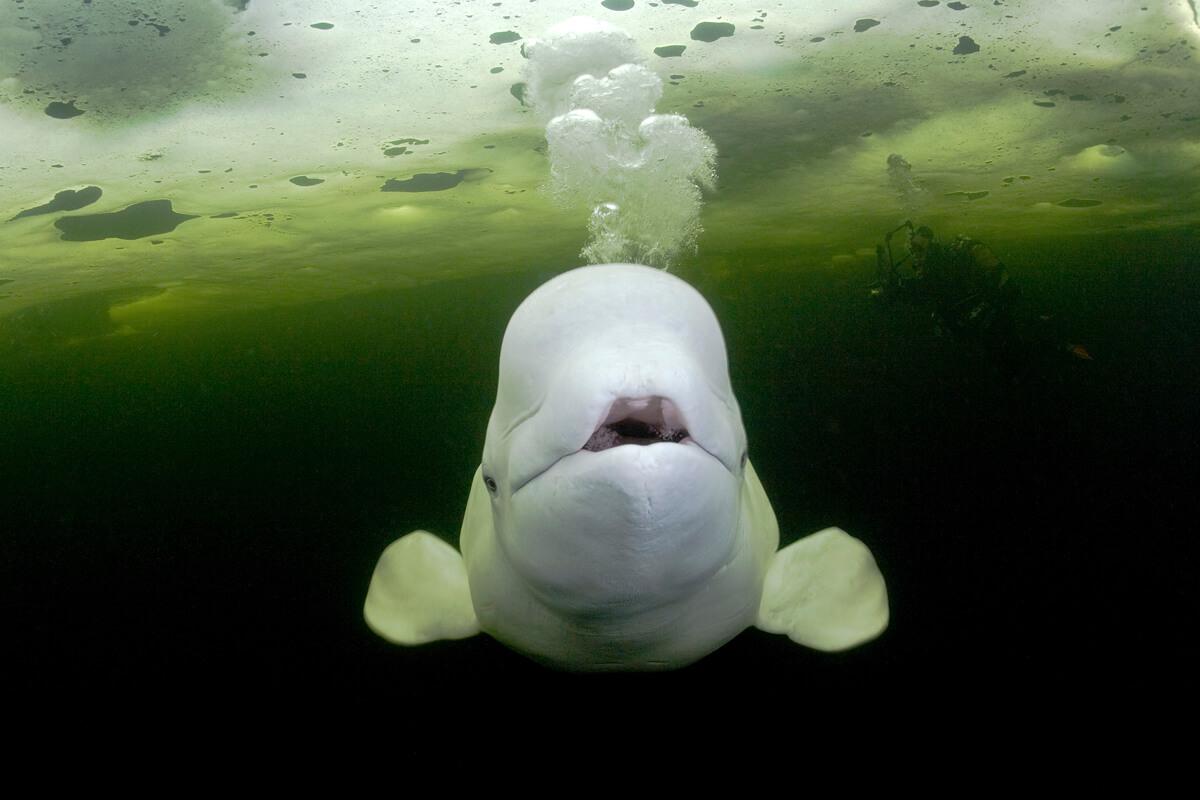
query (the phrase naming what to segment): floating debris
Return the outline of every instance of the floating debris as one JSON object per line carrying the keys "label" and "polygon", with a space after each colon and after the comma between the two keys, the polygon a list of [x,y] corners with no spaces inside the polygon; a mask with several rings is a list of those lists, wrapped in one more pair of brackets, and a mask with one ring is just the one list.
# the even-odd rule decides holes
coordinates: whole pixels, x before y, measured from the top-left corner
{"label": "floating debris", "polygon": [[97,201],[102,196],[102,190],[96,186],[90,186],[77,190],[64,190],[57,193],[51,201],[43,205],[21,211],[10,219],[15,220],[20,218],[64,211],[73,211],[87,206]]}
{"label": "floating debris", "polygon": [[667,57],[677,57],[682,55],[686,49],[686,45],[672,45],[668,46],[662,46],[654,48],[655,55],[666,58]]}
{"label": "floating debris", "polygon": [[55,221],[55,226],[63,232],[61,239],[65,241],[95,241],[107,238],[117,238],[131,240],[171,232],[179,225],[197,216],[180,214],[173,211],[171,201],[166,199],[138,203],[113,213],[63,217]]}
{"label": "floating debris", "polygon": [[718,22],[701,22],[695,26],[691,32],[690,37],[694,40],[705,42],[713,42],[721,38],[730,37],[734,35],[735,31],[735,27],[732,23]]}
{"label": "floating debris", "polygon": [[324,22],[318,22],[310,25],[310,27],[315,29],[322,30],[328,30],[334,28],[334,26],[332,23]]}
{"label": "floating debris", "polygon": [[71,101],[66,103],[55,101],[48,104],[44,110],[45,114],[56,119],[69,119],[87,113],[79,109],[74,105],[75,101]]}
{"label": "floating debris", "polygon": [[1056,204],[1061,207],[1078,208],[1092,207],[1102,205],[1102,201],[1090,199],[1071,198],[1060,202]]}
{"label": "floating debris", "polygon": [[461,182],[477,173],[482,173],[486,170],[468,169],[463,169],[456,172],[418,173],[407,179],[388,179],[380,191],[389,192],[421,192],[444,191],[458,186]]}
{"label": "floating debris", "polygon": [[954,54],[959,55],[969,54],[979,52],[980,47],[970,36],[962,36],[953,51]]}
{"label": "floating debris", "polygon": [[856,21],[854,27],[854,32],[863,32],[879,25],[880,21],[869,18],[863,18]]}
{"label": "floating debris", "polygon": [[390,157],[393,156],[406,156],[412,154],[413,151],[408,149],[408,145],[418,145],[431,143],[429,139],[416,139],[410,137],[401,139],[392,139],[389,143],[384,146],[383,155]]}
{"label": "floating debris", "polygon": [[325,182],[324,179],[314,178],[306,176],[297,176],[289,179],[290,182],[298,186],[305,187],[314,186]]}
{"label": "floating debris", "polygon": [[980,199],[989,195],[990,191],[953,191],[945,194],[946,197],[964,197],[968,200],[975,200]]}
{"label": "floating debris", "polygon": [[489,37],[490,43],[499,45],[513,42],[522,39],[521,35],[513,31],[493,32]]}
{"label": "floating debris", "polygon": [[609,10],[620,11],[626,11],[632,9],[634,5],[634,0],[602,0],[601,5]]}

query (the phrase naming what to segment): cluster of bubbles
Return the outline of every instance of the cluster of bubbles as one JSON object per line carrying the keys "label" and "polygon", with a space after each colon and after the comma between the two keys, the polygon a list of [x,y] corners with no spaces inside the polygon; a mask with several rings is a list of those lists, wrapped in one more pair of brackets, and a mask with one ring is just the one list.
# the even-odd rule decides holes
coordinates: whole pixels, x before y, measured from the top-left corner
{"label": "cluster of bubbles", "polygon": [[894,153],[888,156],[887,160],[889,180],[898,197],[907,216],[912,217],[920,216],[925,210],[928,200],[928,193],[922,185],[921,181],[914,175],[911,164],[900,154]]}
{"label": "cluster of bubbles", "polygon": [[715,146],[704,132],[692,127],[683,115],[653,113],[663,91],[661,79],[641,63],[643,59],[633,39],[617,27],[589,18],[577,16],[550,29],[545,36],[526,44],[528,101],[549,120],[545,128],[552,174],[548,189],[560,204],[590,212],[589,239],[580,255],[589,263],[634,262],[668,269],[681,253],[695,251],[703,189],[711,189],[715,182]]}

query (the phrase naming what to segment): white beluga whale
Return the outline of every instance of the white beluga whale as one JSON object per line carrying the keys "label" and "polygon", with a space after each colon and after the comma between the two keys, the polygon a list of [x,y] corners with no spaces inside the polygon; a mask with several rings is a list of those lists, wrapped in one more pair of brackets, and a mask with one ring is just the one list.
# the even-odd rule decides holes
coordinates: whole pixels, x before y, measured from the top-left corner
{"label": "white beluga whale", "polygon": [[607,264],[570,270],[539,287],[519,306],[509,323],[501,347],[498,395],[489,422],[481,463],[472,481],[460,536],[461,556],[448,543],[424,531],[411,532],[386,548],[373,573],[363,613],[369,626],[385,639],[407,646],[486,633],[521,653],[554,667],[583,671],[672,669],[701,659],[752,625],[822,651],[842,650],[873,639],[888,625],[888,602],[883,579],[867,546],[835,527],[810,535],[780,550],[776,516],[747,455],[746,435],[729,378],[724,340],[714,313],[698,291],[667,272],[631,264]]}

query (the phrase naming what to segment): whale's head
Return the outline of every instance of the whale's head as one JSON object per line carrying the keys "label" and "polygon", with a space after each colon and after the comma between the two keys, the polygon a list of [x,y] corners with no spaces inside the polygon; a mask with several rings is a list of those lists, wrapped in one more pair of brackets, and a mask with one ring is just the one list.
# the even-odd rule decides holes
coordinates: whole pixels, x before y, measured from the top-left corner
{"label": "whale's head", "polygon": [[747,457],[745,432],[729,380],[724,340],[712,309],[696,290],[671,274],[637,265],[612,264],[579,268],[556,277],[532,293],[513,314],[502,343],[497,399],[489,423],[480,474],[489,494],[497,545],[532,592],[551,604],[581,611],[637,607],[684,595],[727,565],[737,542],[740,494]]}

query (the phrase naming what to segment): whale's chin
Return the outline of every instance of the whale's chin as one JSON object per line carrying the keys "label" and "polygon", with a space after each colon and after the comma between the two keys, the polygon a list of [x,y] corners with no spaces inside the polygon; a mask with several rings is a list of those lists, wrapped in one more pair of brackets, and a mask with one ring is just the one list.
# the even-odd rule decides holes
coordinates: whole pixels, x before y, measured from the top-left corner
{"label": "whale's chin", "polygon": [[588,608],[645,608],[685,595],[729,562],[737,533],[739,482],[721,463],[694,442],[617,445],[597,452],[582,449],[563,458],[513,496],[498,533],[516,569],[549,606],[569,605],[578,612]]}

